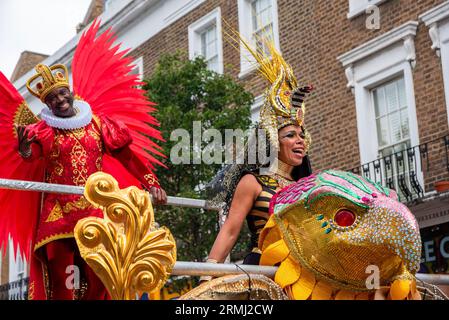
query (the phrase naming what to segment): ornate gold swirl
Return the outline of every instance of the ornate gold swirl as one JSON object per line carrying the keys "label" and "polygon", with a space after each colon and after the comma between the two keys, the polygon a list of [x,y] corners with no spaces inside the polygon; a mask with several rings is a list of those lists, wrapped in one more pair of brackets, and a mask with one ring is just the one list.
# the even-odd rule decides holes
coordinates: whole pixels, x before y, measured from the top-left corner
{"label": "ornate gold swirl", "polygon": [[283,68],[281,67],[279,71],[279,74],[275,81],[272,85],[270,89],[270,93],[269,97],[272,105],[274,109],[278,111],[280,115],[283,115],[289,117],[290,115],[289,106],[284,104],[284,102],[279,98],[280,96],[280,92],[285,81],[285,72]]}
{"label": "ornate gold swirl", "polygon": [[82,257],[100,278],[113,299],[126,300],[135,299],[137,294],[148,292],[158,289],[164,284],[176,261],[176,247],[175,242],[169,230],[165,228],[156,228],[154,221],[154,214],[149,194],[135,187],[130,187],[120,191],[117,181],[111,176],[102,172],[97,172],[90,176],[87,181],[84,194],[87,200],[97,207],[101,208],[105,214],[104,219],[90,217],[81,220],[77,223],[74,234]]}

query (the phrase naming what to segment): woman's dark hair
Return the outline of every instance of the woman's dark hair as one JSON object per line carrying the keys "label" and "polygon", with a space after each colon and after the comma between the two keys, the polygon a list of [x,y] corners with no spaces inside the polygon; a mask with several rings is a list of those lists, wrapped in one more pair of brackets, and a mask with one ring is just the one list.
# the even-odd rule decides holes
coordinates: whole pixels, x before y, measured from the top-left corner
{"label": "woman's dark hair", "polygon": [[308,176],[312,174],[312,170],[310,162],[308,155],[307,155],[303,157],[302,164],[294,168],[292,172],[292,178],[296,181],[297,181],[301,178],[307,177]]}

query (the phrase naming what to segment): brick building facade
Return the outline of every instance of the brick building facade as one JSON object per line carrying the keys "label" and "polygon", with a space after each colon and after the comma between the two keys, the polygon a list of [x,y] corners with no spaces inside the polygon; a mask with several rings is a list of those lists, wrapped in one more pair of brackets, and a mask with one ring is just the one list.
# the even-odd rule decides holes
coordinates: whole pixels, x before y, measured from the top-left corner
{"label": "brick building facade", "polygon": [[[348,1],[305,1],[299,6],[288,0],[277,0],[280,46],[284,57],[292,66],[301,82],[314,84],[317,90],[309,100],[306,118],[307,126],[311,132],[314,141],[311,156],[315,168],[320,169],[332,168],[349,169],[360,165],[359,142],[372,137],[358,137],[354,96],[346,87],[347,80],[342,66],[336,58],[342,54],[411,20],[418,20],[418,16],[444,1],[387,1],[379,6],[381,19],[380,30],[370,30],[365,27],[366,15],[363,14],[352,19],[347,19]],[[442,136],[449,132],[441,66],[441,61],[430,48],[432,44],[426,27],[421,23],[418,28],[415,41],[417,60],[416,67],[413,72],[420,142],[426,142]],[[177,49],[188,51],[188,26],[216,8],[220,6],[222,17],[238,30],[238,7],[236,1],[220,0],[209,0],[165,29],[131,52],[134,57],[143,57],[143,68],[145,76],[150,75],[160,55],[165,52],[172,52]],[[254,72],[243,78],[238,78],[240,61],[238,52],[223,40],[223,58],[226,72],[231,74],[244,83],[246,87],[257,97],[261,94],[266,85]]]}
{"label": "brick building facade", "polygon": [[[223,19],[242,34],[254,24],[250,15],[257,15],[257,7],[249,7],[248,3],[260,2],[260,6],[270,7],[274,36],[284,57],[291,65],[302,85],[312,83],[317,88],[307,103],[306,124],[312,135],[313,145],[310,152],[313,168],[317,170],[332,168],[354,171],[395,188],[415,214],[422,228],[424,248],[423,261],[429,262],[427,272],[448,272],[447,263],[449,256],[449,235],[447,228],[449,217],[449,204],[447,193],[436,193],[434,186],[435,181],[449,180],[448,153],[448,105],[449,69],[444,66],[449,57],[442,45],[449,37],[449,32],[445,29],[449,23],[449,2],[440,0],[413,1],[405,0],[371,1],[376,7],[368,7],[368,1],[329,1],[323,0],[298,2],[289,0],[253,1],[207,0],[183,17],[162,30],[133,50],[130,54],[140,59],[144,75],[150,76],[161,54],[179,49],[194,55],[192,41],[195,32],[203,36],[208,32],[211,16],[215,15],[216,37],[222,62],[221,70],[241,82],[256,98],[252,117],[257,119],[258,107],[266,84],[254,71],[244,72],[240,54],[226,40],[219,19]],[[387,111],[382,114],[381,94]],[[250,8],[253,13],[241,12]]]}

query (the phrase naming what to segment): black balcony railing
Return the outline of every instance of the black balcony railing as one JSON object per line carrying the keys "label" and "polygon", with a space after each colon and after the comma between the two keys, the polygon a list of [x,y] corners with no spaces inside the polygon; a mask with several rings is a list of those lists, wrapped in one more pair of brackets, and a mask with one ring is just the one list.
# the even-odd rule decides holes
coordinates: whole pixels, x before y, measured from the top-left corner
{"label": "black balcony railing", "polygon": [[28,296],[28,286],[29,278],[27,277],[28,278],[19,279],[19,280],[0,285],[0,300],[27,300]]}
{"label": "black balcony railing", "polygon": [[449,135],[448,135],[443,138],[444,140],[445,151],[446,159],[446,168],[449,172]]}
{"label": "black balcony railing", "polygon": [[440,177],[449,174],[449,135],[445,136],[398,152],[396,152],[357,167],[350,169],[351,172],[361,175],[370,180],[396,191],[401,202],[409,202],[424,197],[426,182],[432,181],[432,177]]}

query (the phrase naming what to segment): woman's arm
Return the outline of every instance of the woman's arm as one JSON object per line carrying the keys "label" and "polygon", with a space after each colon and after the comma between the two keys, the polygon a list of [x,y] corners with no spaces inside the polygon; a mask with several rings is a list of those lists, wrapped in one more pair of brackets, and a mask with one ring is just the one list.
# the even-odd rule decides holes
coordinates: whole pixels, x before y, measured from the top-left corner
{"label": "woman's arm", "polygon": [[248,174],[243,176],[236,188],[227,219],[221,228],[212,248],[209,255],[208,259],[221,263],[225,261],[226,258],[232,249],[236,242],[245,219],[253,206],[255,200],[262,190],[261,186],[252,174]]}

